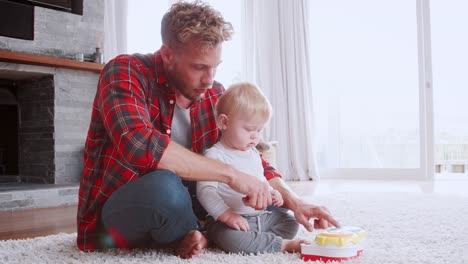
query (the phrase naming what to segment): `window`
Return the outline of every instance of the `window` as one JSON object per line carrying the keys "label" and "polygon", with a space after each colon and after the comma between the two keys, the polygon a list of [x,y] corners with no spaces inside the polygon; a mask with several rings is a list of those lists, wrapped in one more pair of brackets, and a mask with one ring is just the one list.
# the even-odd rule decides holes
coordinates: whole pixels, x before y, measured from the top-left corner
{"label": "window", "polygon": [[347,1],[310,1],[311,35],[311,76],[314,98],[314,104],[317,121],[319,149],[317,154],[319,166],[325,169],[343,170],[352,169],[398,169],[394,172],[401,173],[401,169],[420,169],[420,149],[418,65],[416,3],[407,0],[379,2],[369,0]]}
{"label": "window", "polygon": [[467,102],[468,94],[466,87],[466,79],[468,55],[468,27],[468,2],[461,0],[453,0],[447,1],[433,0],[430,7],[431,23],[432,51],[434,103],[435,154],[436,173],[440,173],[445,176],[452,174],[466,176],[468,172],[468,106]]}
{"label": "window", "polygon": [[[375,2],[370,0],[346,1],[310,1],[312,67],[311,74],[314,91],[314,104],[317,121],[319,146],[318,153],[318,165],[326,172],[323,176],[353,177],[364,174],[366,178],[391,178],[396,175],[403,175],[408,179],[422,173],[432,178],[432,164],[436,172],[443,174],[468,174],[468,108],[466,101],[468,93],[464,87],[464,77],[468,69],[466,65],[468,58],[468,30],[465,26],[468,22],[468,4],[462,0],[441,1],[437,0]],[[434,123],[434,134],[431,128]]]}

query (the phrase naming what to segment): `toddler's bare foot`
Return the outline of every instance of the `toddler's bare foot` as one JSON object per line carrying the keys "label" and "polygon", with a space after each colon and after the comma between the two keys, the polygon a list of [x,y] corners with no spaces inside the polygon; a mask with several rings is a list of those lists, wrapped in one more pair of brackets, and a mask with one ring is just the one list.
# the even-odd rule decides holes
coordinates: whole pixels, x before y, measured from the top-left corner
{"label": "toddler's bare foot", "polygon": [[180,257],[184,259],[188,259],[201,253],[207,246],[208,242],[204,235],[200,231],[196,230],[191,230],[183,239],[176,243],[175,248],[175,254]]}
{"label": "toddler's bare foot", "polygon": [[281,251],[284,252],[291,252],[289,253],[300,252],[301,250],[301,244],[310,244],[310,242],[306,240],[288,240],[284,239],[282,243]]}

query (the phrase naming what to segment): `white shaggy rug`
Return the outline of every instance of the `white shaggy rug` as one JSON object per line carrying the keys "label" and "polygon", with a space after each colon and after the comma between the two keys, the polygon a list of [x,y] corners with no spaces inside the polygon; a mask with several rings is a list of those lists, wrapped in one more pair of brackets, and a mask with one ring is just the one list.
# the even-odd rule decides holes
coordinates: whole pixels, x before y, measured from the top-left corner
{"label": "white shaggy rug", "polygon": [[[403,193],[344,193],[332,196],[325,196],[313,197],[317,203],[327,205],[342,224],[363,227],[368,233],[368,242],[363,254],[357,259],[344,263],[399,263],[403,264],[414,263],[468,263],[468,197],[453,196],[409,194]],[[280,253],[245,256],[233,254],[226,254],[214,249],[209,249],[201,255],[189,260],[183,260],[171,255],[166,251],[126,251],[118,250],[102,253],[83,253],[78,250],[75,245],[76,234],[60,234],[44,237],[24,240],[6,241],[0,241],[0,263],[219,263],[282,263],[303,263],[298,253],[292,254],[284,254]],[[311,234],[301,230],[298,237],[310,238]]]}

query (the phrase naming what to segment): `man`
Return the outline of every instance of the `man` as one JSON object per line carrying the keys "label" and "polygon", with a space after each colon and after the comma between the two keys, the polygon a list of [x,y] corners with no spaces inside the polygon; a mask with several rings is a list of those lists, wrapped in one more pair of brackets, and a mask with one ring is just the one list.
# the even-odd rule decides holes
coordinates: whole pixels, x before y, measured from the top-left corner
{"label": "man", "polygon": [[[181,3],[173,5],[163,18],[161,30],[163,45],[155,54],[143,55],[122,55],[109,62],[102,71],[99,81],[84,153],[84,170],[80,183],[78,213],[78,246],[81,250],[90,251],[113,247],[129,248],[144,247],[171,247],[175,249],[175,254],[183,258],[189,258],[200,253],[209,243],[200,231],[196,215],[203,217],[203,213],[194,202],[193,181],[216,181],[226,183],[235,190],[245,195],[244,204],[262,210],[272,203],[268,185],[225,164],[198,155],[218,141],[219,133],[214,116],[214,105],[225,88],[213,80],[217,67],[221,62],[221,47],[223,42],[230,39],[232,27],[219,13],[203,3]],[[326,209],[304,203],[288,189],[275,170],[264,161],[265,176],[275,188],[282,193],[287,207],[293,210],[298,221],[312,230],[308,220],[313,217],[320,220],[316,224],[324,227],[337,224]]]}

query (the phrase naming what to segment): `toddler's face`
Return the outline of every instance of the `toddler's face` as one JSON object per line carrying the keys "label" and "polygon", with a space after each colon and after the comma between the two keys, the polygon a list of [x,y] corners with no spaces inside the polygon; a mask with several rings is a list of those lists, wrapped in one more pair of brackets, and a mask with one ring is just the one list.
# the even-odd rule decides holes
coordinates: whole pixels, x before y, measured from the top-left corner
{"label": "toddler's face", "polygon": [[229,147],[240,150],[247,150],[255,146],[259,143],[260,139],[260,133],[263,128],[265,124],[264,120],[259,116],[252,115],[252,116],[239,115],[235,115],[229,119],[226,129],[223,132],[224,142],[228,144]]}

